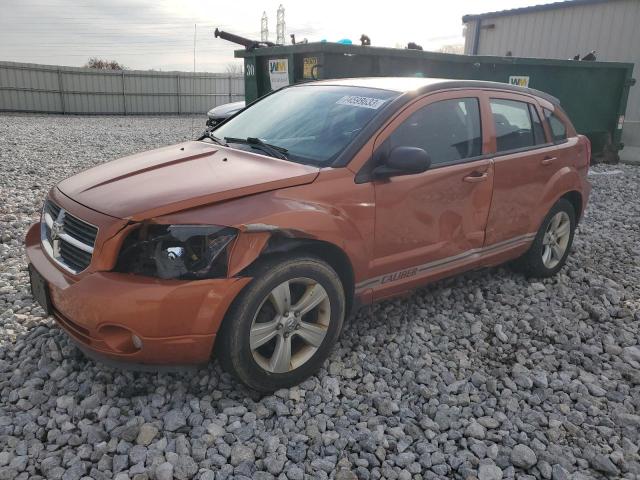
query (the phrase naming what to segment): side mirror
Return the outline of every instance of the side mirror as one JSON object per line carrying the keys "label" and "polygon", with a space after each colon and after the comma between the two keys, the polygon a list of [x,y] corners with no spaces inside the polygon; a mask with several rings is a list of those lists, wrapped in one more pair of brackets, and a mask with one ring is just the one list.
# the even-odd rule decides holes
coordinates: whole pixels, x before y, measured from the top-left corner
{"label": "side mirror", "polygon": [[424,149],[416,147],[399,146],[392,149],[381,165],[380,165],[373,170],[373,175],[376,179],[421,173],[429,169],[431,165],[431,159]]}

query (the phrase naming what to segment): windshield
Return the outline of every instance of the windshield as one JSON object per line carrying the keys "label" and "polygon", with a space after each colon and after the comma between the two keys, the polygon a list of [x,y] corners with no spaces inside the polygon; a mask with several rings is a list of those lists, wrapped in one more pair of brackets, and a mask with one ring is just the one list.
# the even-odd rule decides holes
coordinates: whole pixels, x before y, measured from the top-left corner
{"label": "windshield", "polygon": [[[327,166],[355,137],[358,133],[391,99],[399,94],[392,91],[366,88],[320,85],[308,85],[286,88],[267,97],[253,105],[215,130],[214,135],[220,139],[239,139],[256,138],[267,144],[286,150],[286,156],[289,160],[320,166]],[[252,149],[251,144],[240,144],[229,142],[233,148]]]}

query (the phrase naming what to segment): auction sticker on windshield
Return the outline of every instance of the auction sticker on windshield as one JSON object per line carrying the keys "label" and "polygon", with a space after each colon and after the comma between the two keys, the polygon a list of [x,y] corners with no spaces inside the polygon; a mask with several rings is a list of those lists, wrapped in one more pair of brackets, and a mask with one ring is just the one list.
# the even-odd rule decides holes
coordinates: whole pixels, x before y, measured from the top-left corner
{"label": "auction sticker on windshield", "polygon": [[385,103],[385,100],[370,97],[349,95],[348,96],[344,96],[337,101],[336,104],[345,105],[368,108],[373,109],[378,109],[381,105]]}

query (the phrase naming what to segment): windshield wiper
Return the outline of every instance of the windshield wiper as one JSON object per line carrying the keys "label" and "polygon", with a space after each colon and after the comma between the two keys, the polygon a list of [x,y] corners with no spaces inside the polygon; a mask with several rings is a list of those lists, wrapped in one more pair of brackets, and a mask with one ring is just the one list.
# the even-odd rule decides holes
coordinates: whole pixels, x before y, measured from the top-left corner
{"label": "windshield wiper", "polygon": [[237,143],[242,144],[249,145],[256,148],[261,150],[266,153],[274,157],[281,159],[288,159],[286,153],[289,151],[285,148],[274,145],[269,144],[264,142],[258,138],[254,137],[248,137],[244,139],[232,137],[225,137],[225,141],[228,143]]}
{"label": "windshield wiper", "polygon": [[203,140],[204,138],[208,138],[215,142],[216,143],[223,146],[227,146],[223,140],[215,136],[211,130],[205,130],[202,134],[198,139],[199,140]]}

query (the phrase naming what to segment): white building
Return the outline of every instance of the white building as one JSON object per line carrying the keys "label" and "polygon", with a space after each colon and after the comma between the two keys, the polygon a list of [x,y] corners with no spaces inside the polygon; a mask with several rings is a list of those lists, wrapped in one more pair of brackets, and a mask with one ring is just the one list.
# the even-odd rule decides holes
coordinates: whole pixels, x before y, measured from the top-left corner
{"label": "white building", "polygon": [[[570,0],[543,5],[465,16],[465,53],[469,54],[562,59],[571,59],[578,55],[582,57],[595,49],[597,61],[613,61],[635,63],[634,76],[640,76],[640,0]],[[630,89],[622,138],[625,148],[621,153],[622,159],[640,159],[640,84]]]}

